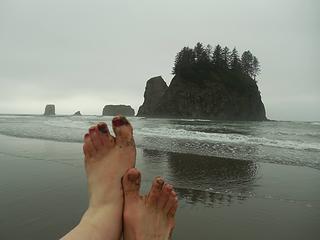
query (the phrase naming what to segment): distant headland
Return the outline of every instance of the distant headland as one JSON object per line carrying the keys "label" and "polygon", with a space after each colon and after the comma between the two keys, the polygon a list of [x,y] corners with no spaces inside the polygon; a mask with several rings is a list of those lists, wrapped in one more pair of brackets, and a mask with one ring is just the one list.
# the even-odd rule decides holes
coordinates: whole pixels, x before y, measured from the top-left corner
{"label": "distant headland", "polygon": [[227,46],[223,48],[218,44],[214,49],[208,44],[205,48],[202,43],[197,43],[194,48],[184,47],[176,56],[173,71],[174,77],[168,87],[165,82],[160,76],[149,79],[147,82],[144,95],[144,101],[136,116],[153,117],[186,118],[200,118],[222,120],[253,120],[260,121],[267,120],[264,105],[261,99],[260,92],[256,83],[256,77],[260,71],[260,65],[258,59],[249,51],[245,51],[240,57],[235,47],[231,52]]}

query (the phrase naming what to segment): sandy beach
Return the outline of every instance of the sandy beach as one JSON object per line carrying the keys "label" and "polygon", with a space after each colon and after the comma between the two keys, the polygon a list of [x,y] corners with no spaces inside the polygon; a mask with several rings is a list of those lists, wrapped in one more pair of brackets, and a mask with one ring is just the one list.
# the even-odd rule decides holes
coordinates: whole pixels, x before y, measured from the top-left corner
{"label": "sandy beach", "polygon": [[[205,156],[146,150],[138,148],[137,167],[143,172],[142,185],[144,192],[149,188],[152,178],[157,175],[161,175],[176,187],[180,203],[180,207],[177,216],[177,223],[174,239],[266,239],[317,239],[320,233],[318,226],[320,219],[320,174],[318,170],[306,167],[290,166],[266,163],[255,163],[251,161],[229,160]],[[0,195],[0,239],[58,239],[78,222],[87,204],[86,180],[83,168],[82,147],[81,143],[70,143],[11,137],[0,135]]]}

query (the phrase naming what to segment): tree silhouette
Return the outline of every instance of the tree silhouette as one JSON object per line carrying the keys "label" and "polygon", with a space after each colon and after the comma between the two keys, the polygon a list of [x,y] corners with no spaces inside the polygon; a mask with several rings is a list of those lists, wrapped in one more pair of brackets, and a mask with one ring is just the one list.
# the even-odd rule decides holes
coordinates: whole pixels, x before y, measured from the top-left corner
{"label": "tree silhouette", "polygon": [[223,64],[222,49],[220,45],[218,44],[215,48],[214,53],[213,51],[212,62],[214,64],[217,69],[218,69],[222,68]]}
{"label": "tree silhouette", "polygon": [[175,58],[175,61],[172,73],[175,74],[179,73],[184,69],[192,67],[195,63],[195,55],[193,49],[192,49],[188,47],[184,47],[180,52],[178,52]]}
{"label": "tree silhouette", "polygon": [[221,54],[222,54],[223,65],[225,69],[229,69],[230,65],[230,59],[231,59],[230,55],[230,51],[228,47],[226,45],[223,49]]}
{"label": "tree silhouette", "polygon": [[256,76],[260,73],[261,69],[260,68],[260,64],[257,58],[257,57],[254,56],[253,59],[253,76],[254,80],[256,80]]}
{"label": "tree silhouette", "polygon": [[232,71],[234,77],[244,74],[255,80],[257,75],[259,74],[261,70],[259,60],[248,50],[242,53],[240,60],[239,54],[235,46],[231,53],[229,49],[226,45],[223,49],[218,43],[212,52],[212,46],[208,44],[205,48],[202,43],[198,42],[193,49],[188,47],[183,48],[176,54],[172,74],[177,74],[182,73],[185,77],[190,78],[196,77],[199,73],[202,76],[208,76],[209,73],[216,72],[222,74]]}
{"label": "tree silhouette", "polygon": [[205,49],[206,54],[208,57],[208,62],[211,62],[212,60],[212,46],[209,44],[208,44]]}
{"label": "tree silhouette", "polygon": [[208,49],[205,48],[202,43],[198,42],[194,48],[195,62],[199,64],[200,65],[206,64],[210,62],[210,56],[208,54]]}
{"label": "tree silhouette", "polygon": [[237,47],[234,47],[230,56],[230,64],[231,70],[238,71],[242,71],[241,63],[238,52],[236,48]]}
{"label": "tree silhouette", "polygon": [[242,69],[244,73],[251,77],[253,77],[253,57],[252,53],[248,50],[244,52],[243,53],[241,57],[241,61]]}

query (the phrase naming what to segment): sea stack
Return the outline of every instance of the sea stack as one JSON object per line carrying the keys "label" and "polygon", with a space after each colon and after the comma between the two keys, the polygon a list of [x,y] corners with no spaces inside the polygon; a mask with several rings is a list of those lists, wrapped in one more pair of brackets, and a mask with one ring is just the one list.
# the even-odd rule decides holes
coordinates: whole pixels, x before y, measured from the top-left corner
{"label": "sea stack", "polygon": [[192,118],[222,120],[247,120],[260,121],[267,120],[266,115],[265,108],[261,98],[260,92],[256,83],[252,78],[242,75],[239,76],[226,73],[221,74],[216,73],[203,76],[199,74],[193,74],[191,77],[180,74],[176,74],[168,87],[163,83],[159,77],[148,80],[144,95],[144,102],[139,109],[137,116],[152,117],[183,118]]}
{"label": "sea stack", "polygon": [[103,109],[102,115],[105,116],[113,116],[117,115],[130,116],[134,116],[135,113],[133,108],[129,105],[105,105]]}
{"label": "sea stack", "polygon": [[161,76],[157,76],[149,79],[146,84],[144,95],[144,101],[142,105],[139,109],[137,115],[138,116],[151,116],[155,113],[152,112],[156,109],[159,102],[162,97],[168,88],[168,87],[166,83]]}
{"label": "sea stack", "polygon": [[46,105],[45,109],[44,116],[54,116],[55,114],[55,105],[53,104],[50,104]]}
{"label": "sea stack", "polygon": [[80,111],[76,111],[73,115],[74,116],[81,116],[82,115]]}

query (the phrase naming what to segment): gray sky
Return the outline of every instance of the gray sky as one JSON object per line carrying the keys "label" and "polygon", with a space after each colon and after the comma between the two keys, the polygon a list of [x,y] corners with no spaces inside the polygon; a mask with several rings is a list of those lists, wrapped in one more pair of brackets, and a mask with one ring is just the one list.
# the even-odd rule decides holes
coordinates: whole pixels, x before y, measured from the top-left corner
{"label": "gray sky", "polygon": [[232,48],[236,46],[241,53],[248,48],[262,63],[262,72],[258,79],[258,83],[269,118],[285,120],[320,120],[320,81],[319,77],[320,61],[320,3],[316,0],[192,0],[143,0],[135,1],[117,0],[113,1],[101,0],[0,0],[0,113],[42,113],[46,103],[55,103],[57,114],[70,114],[78,110],[85,114],[101,114],[103,106],[107,104],[129,104],[136,109],[143,103],[143,94],[146,80],[153,76],[161,75],[168,84],[172,78],[171,71],[176,53],[184,46],[193,47],[198,41],[212,45],[221,44]]}

